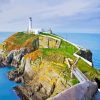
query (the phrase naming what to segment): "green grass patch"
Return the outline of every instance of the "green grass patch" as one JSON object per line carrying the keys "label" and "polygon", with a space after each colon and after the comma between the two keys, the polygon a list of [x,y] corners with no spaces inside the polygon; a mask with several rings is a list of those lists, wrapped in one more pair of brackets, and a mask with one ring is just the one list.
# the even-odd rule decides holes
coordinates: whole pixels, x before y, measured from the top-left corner
{"label": "green grass patch", "polygon": [[41,49],[43,53],[44,56],[48,56],[56,53],[59,55],[63,55],[63,56],[72,58],[72,59],[76,58],[73,56],[73,52],[74,54],[78,49],[74,46],[66,41],[63,40],[58,36],[54,34],[44,33],[41,32],[40,35],[52,36],[53,37],[57,38],[61,40],[61,43],[60,48],[43,48]]}
{"label": "green grass patch", "polygon": [[72,53],[75,53],[78,49],[76,47],[69,43],[63,40],[62,39],[60,48],[63,48],[63,51],[67,52],[72,55],[74,54]]}
{"label": "green grass patch", "polygon": [[70,80],[70,81],[72,85],[74,85],[80,82],[75,78],[73,79]]}
{"label": "green grass patch", "polygon": [[77,48],[65,41],[61,40],[61,44],[60,48],[41,48],[41,50],[43,54],[44,57],[56,54],[61,55],[65,56],[63,57],[68,57],[74,59],[76,58],[73,56],[73,52],[74,54],[77,50]]}
{"label": "green grass patch", "polygon": [[97,70],[93,67],[92,67],[85,62],[81,59],[78,61],[77,67],[91,80],[92,80],[96,77],[99,77],[100,79],[98,72],[97,74]]}
{"label": "green grass patch", "polygon": [[52,37],[56,38],[61,39],[58,35],[54,34],[46,33],[41,32],[40,35],[52,36]]}
{"label": "green grass patch", "polygon": [[21,45],[19,44],[24,44],[25,41],[30,38],[33,37],[33,40],[36,36],[33,34],[27,34],[23,32],[18,32],[18,33],[14,35],[16,39],[15,42],[15,43]]}

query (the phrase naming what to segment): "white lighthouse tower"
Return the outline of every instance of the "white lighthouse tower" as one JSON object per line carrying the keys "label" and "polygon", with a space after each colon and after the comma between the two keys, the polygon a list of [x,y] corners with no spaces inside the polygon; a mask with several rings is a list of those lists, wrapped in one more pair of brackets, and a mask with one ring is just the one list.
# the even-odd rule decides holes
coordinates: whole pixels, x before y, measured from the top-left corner
{"label": "white lighthouse tower", "polygon": [[43,31],[42,30],[41,28],[32,28],[32,17],[29,17],[29,21],[28,30],[28,34],[38,34]]}
{"label": "white lighthouse tower", "polygon": [[29,21],[28,32],[31,33],[32,31],[32,17],[29,17]]}

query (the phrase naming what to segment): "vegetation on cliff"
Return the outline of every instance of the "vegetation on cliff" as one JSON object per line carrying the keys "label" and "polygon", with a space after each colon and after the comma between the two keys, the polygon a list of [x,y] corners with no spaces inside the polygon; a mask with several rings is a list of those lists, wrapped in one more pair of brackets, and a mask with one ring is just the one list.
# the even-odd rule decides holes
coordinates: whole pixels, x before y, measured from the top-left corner
{"label": "vegetation on cliff", "polygon": [[[43,48],[41,49],[43,53],[43,56],[47,56],[45,57],[49,58],[48,60],[50,60],[50,58],[51,57],[51,61],[54,60],[58,60],[56,59],[60,57],[60,59],[63,55],[63,57],[71,58],[73,61],[74,62],[75,62],[76,58],[73,54],[77,51],[79,50],[74,46],[66,41],[65,41],[61,39],[62,40],[60,48],[56,49],[58,48]],[[91,80],[93,80],[95,77],[100,78],[98,71],[93,67],[91,67],[91,66],[81,59],[80,59],[77,64],[77,67]],[[55,36],[57,35],[43,33],[43,35],[48,35],[54,37],[59,38],[61,37]],[[61,59],[60,60],[57,62],[61,62]],[[58,55],[56,56],[54,58],[54,55]]]}
{"label": "vegetation on cliff", "polygon": [[1,43],[0,45],[0,49],[2,49],[3,48]]}
{"label": "vegetation on cliff", "polygon": [[[27,75],[27,80],[29,80],[25,83],[25,87],[24,88],[32,87],[30,91],[35,94],[40,96],[41,95],[45,97],[46,98],[50,98],[48,97],[54,96],[67,88],[68,88],[79,82],[75,77],[71,78],[71,70],[67,65],[65,62],[65,58],[69,58],[73,61],[71,62],[72,64],[76,61],[76,57],[73,54],[78,51],[78,48],[77,48],[73,45],[59,37],[53,34],[42,33],[38,35],[31,34],[27,34],[22,32],[19,32],[13,35],[3,42],[5,46],[4,46],[6,51],[8,52],[12,50],[18,50],[22,48],[27,48],[32,51],[31,52],[24,55],[24,59],[26,60],[28,59],[30,60],[29,66],[24,66],[27,67],[32,67],[28,70],[31,70],[30,73],[27,72],[27,69],[26,72],[23,76],[24,76],[24,79],[26,79],[26,73],[29,74],[33,75],[31,77],[30,79]],[[81,59],[80,59],[77,64],[77,66],[90,80],[94,80],[95,77],[99,78],[99,72],[93,67],[92,67]],[[40,42],[39,44],[39,39],[41,36],[41,40]],[[43,46],[39,46],[40,43]],[[43,45],[41,42],[45,43]],[[21,90],[22,92],[23,94],[23,90]],[[48,41],[49,39],[49,42],[46,41]],[[26,94],[28,95],[27,92]],[[44,39],[46,38],[46,40]],[[45,38],[44,37],[45,35]]]}
{"label": "vegetation on cliff", "polygon": [[23,47],[27,48],[32,49],[33,46],[32,45],[34,39],[38,38],[39,37],[33,34],[26,34],[23,32],[19,32],[17,33],[16,33],[7,39],[3,42],[5,45],[6,52],[7,51],[9,51],[17,49],[17,50],[21,48],[25,48]]}

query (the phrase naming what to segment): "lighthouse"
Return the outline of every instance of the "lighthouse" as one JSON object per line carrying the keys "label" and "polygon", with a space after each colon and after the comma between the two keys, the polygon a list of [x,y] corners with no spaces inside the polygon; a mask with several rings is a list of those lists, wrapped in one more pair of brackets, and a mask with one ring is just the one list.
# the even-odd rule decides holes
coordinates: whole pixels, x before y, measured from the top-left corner
{"label": "lighthouse", "polygon": [[32,31],[32,17],[29,17],[29,21],[28,32],[31,33]]}
{"label": "lighthouse", "polygon": [[28,29],[27,33],[30,34],[38,34],[43,31],[42,30],[41,28],[32,28],[32,17],[29,17],[29,20]]}

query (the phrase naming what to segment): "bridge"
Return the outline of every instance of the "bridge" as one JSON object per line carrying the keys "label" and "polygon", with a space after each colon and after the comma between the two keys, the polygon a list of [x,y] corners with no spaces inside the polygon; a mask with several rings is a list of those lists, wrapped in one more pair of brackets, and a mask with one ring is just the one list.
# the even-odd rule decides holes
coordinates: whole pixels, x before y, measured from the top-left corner
{"label": "bridge", "polygon": [[71,70],[71,78],[74,74],[76,77],[76,78],[81,82],[77,84],[72,87],[70,87],[70,88],[63,91],[57,95],[53,97],[52,97],[49,99],[47,100],[93,100],[91,99],[96,100],[100,100],[100,92],[98,92],[98,87],[96,82],[93,82],[89,81],[87,77],[78,69],[76,65],[79,60],[79,58],[77,59],[73,65],[72,66],[70,62],[72,61],[69,57],[69,59],[67,58],[65,59],[68,66]]}
{"label": "bridge", "polygon": [[80,82],[88,81],[88,79],[78,68],[74,68],[72,71],[72,72]]}
{"label": "bridge", "polygon": [[71,59],[65,59],[68,66],[71,70],[71,77],[73,77],[73,74],[80,82],[80,83],[85,81],[89,81],[89,79],[80,71],[76,65],[78,63],[79,59],[79,57],[71,67],[70,60]]}

